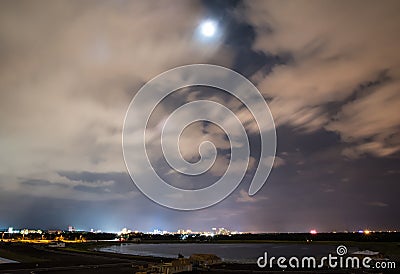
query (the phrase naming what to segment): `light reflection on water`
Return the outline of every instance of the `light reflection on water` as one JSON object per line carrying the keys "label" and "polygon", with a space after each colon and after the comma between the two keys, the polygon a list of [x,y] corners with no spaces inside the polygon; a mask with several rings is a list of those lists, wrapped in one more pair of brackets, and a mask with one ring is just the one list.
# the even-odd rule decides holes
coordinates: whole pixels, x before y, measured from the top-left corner
{"label": "light reflection on water", "polygon": [[0,257],[0,264],[7,263],[19,263],[16,261]]}

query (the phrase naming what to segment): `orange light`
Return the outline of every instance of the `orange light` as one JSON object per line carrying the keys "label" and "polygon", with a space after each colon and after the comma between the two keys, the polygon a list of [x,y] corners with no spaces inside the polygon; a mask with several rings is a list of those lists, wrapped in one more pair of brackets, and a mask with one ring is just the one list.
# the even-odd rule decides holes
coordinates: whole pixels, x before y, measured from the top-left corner
{"label": "orange light", "polygon": [[318,233],[317,232],[315,229],[311,229],[313,230],[310,230],[310,234],[314,235]]}

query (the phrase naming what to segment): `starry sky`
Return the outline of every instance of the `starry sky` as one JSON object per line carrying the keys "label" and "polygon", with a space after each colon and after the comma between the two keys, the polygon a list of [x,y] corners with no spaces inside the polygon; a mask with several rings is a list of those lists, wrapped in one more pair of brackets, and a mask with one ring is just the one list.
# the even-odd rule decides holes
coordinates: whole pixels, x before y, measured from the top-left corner
{"label": "starry sky", "polygon": [[[400,225],[398,216],[400,181],[400,55],[397,48],[400,43],[400,1],[394,1],[154,1],[81,1],[0,1],[0,229],[12,226],[18,228],[66,229],[68,225],[87,230],[117,231],[124,227],[145,231],[156,229],[174,231],[178,229],[209,230],[213,227],[224,227],[238,231],[269,232],[340,231],[364,229],[381,230],[398,230]],[[179,211],[160,206],[143,195],[129,177],[123,158],[121,140],[124,117],[130,102],[142,85],[160,73],[178,66],[196,63],[216,64],[235,70],[251,80],[261,92],[270,108],[276,125],[277,151],[274,166],[266,184],[254,197],[247,194],[259,155],[260,141],[256,125],[248,111],[239,102],[222,91],[210,88],[196,87],[179,90],[165,99],[152,116],[149,127],[152,131],[178,106],[194,100],[207,99],[220,102],[235,112],[245,126],[251,145],[251,160],[242,183],[229,197],[212,207],[195,211]],[[208,173],[197,178],[174,174],[163,161],[159,147],[152,148],[151,159],[159,175],[177,187],[193,189],[212,184],[226,169],[227,142],[216,125],[198,122],[188,127],[181,138],[183,155],[189,160],[198,157],[198,142],[208,138],[216,144],[220,157]],[[206,40],[198,34],[199,24],[208,19],[217,21],[216,35]]]}

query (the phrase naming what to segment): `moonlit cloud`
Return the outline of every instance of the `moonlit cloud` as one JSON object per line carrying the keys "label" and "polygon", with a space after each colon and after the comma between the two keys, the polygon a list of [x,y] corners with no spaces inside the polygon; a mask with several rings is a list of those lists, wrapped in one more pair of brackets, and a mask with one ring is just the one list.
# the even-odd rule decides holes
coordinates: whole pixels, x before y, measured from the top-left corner
{"label": "moonlit cloud", "polygon": [[260,202],[260,201],[268,199],[269,198],[262,196],[264,197],[255,197],[249,196],[247,192],[243,189],[241,189],[237,198],[236,199],[237,202],[242,203],[251,203]]}
{"label": "moonlit cloud", "polygon": [[[282,3],[281,1],[246,1],[248,9],[247,17],[256,27],[257,36],[254,48],[270,53],[290,55],[289,62],[276,67],[259,83],[259,87],[266,97],[273,97],[270,106],[278,124],[288,124],[309,132],[323,128],[339,133],[344,141],[351,146],[343,153],[353,158],[365,153],[381,157],[400,151],[398,140],[398,129],[400,125],[400,116],[395,114],[400,103],[399,83],[400,73],[400,57],[398,50],[400,25],[397,13],[400,4],[396,1],[385,1],[378,5],[372,1],[350,1],[346,2],[326,1],[299,1]],[[338,106],[336,115],[330,112],[333,105]]]}
{"label": "moonlit cloud", "polygon": [[97,3],[93,5],[89,2],[48,1],[39,5],[27,2],[19,3],[2,3],[0,32],[2,36],[0,82],[3,90],[0,102],[0,122],[2,126],[0,147],[7,158],[0,158],[0,173],[8,175],[7,181],[12,181],[14,190],[20,181],[17,177],[36,177],[47,181],[59,170],[71,170],[101,172],[125,172],[125,166],[122,159],[121,134],[124,115],[128,105],[134,94],[143,83],[167,69],[184,64],[211,61],[225,65],[229,64],[229,50],[222,51],[217,59],[212,55],[219,50],[218,42],[202,45],[193,40],[194,30],[200,21],[204,11],[199,3],[178,1],[173,4],[160,1],[121,3]]}
{"label": "moonlit cloud", "polygon": [[381,202],[371,202],[367,204],[371,206],[382,207],[387,207],[388,205],[388,204]]}

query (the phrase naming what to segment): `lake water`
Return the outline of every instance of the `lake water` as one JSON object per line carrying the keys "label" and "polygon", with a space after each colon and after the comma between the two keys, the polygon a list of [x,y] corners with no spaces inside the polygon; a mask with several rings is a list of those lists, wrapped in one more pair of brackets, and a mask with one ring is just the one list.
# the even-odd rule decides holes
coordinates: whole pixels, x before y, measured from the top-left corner
{"label": "lake water", "polygon": [[10,260],[5,258],[1,258],[0,256],[0,264],[9,263],[19,263],[16,261]]}
{"label": "lake water", "polygon": [[336,254],[336,246],[330,245],[308,244],[276,244],[272,243],[262,244],[208,244],[199,243],[197,244],[119,244],[99,249],[100,251],[127,254],[146,256],[152,256],[174,258],[181,254],[187,257],[195,253],[206,253],[215,254],[220,257],[225,261],[230,262],[234,262],[251,263],[256,262],[257,258],[263,255],[266,250],[268,253],[268,257],[274,256],[276,257],[283,256],[288,257],[295,256],[299,257],[308,256],[314,256],[318,257],[327,256],[329,253]]}

